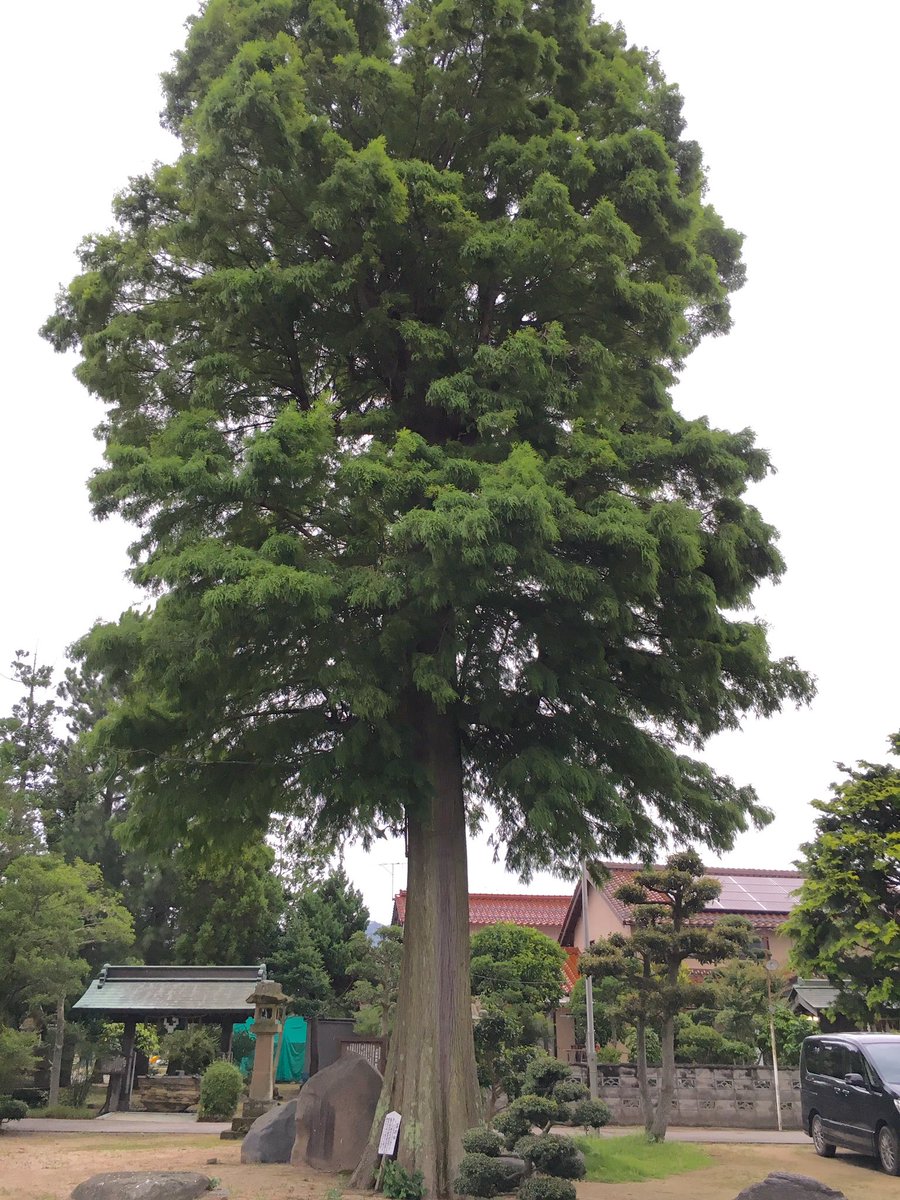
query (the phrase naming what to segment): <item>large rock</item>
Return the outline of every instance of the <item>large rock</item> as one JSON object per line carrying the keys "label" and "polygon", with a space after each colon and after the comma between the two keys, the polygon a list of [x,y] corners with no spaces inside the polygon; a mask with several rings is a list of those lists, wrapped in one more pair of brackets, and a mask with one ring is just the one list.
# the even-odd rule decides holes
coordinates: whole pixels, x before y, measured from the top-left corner
{"label": "large rock", "polygon": [[530,1175],[530,1168],[525,1159],[516,1155],[505,1154],[497,1156],[497,1160],[503,1167],[506,1173],[506,1192],[512,1192]]}
{"label": "large rock", "polygon": [[742,1191],[734,1200],[846,1200],[845,1194],[809,1176],[783,1172],[773,1172],[762,1181],[752,1185]]}
{"label": "large rock", "polygon": [[209,1177],[195,1172],[115,1172],[98,1174],[79,1184],[73,1191],[71,1200],[194,1200],[209,1193],[212,1183]]}
{"label": "large rock", "polygon": [[359,1162],[368,1139],[382,1085],[382,1078],[378,1071],[359,1055],[347,1054],[313,1076],[304,1086],[297,1100],[296,1115],[296,1136],[291,1157],[294,1166],[309,1166],[329,1172],[354,1170]]}
{"label": "large rock", "polygon": [[285,1104],[274,1107],[256,1119],[245,1136],[241,1148],[241,1163],[287,1163],[291,1161],[291,1156],[296,1134],[296,1116],[297,1100],[294,1099]]}

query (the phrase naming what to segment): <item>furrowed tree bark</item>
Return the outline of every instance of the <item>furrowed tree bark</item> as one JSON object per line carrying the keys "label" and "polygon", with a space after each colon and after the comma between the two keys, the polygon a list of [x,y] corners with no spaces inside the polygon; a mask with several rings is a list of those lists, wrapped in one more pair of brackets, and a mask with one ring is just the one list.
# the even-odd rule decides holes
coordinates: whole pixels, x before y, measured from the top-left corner
{"label": "furrowed tree bark", "polygon": [[481,1105],[476,1072],[471,1012],[466,832],[459,736],[453,716],[439,713],[429,701],[419,697],[415,716],[423,758],[432,791],[408,817],[408,868],[407,903],[400,991],[385,1078],[368,1145],[350,1184],[355,1188],[370,1188],[375,1174],[379,1136],[385,1113],[394,1110],[402,1115],[397,1157],[402,1167],[422,1171],[428,1196],[449,1198],[462,1151],[461,1134],[480,1121]]}

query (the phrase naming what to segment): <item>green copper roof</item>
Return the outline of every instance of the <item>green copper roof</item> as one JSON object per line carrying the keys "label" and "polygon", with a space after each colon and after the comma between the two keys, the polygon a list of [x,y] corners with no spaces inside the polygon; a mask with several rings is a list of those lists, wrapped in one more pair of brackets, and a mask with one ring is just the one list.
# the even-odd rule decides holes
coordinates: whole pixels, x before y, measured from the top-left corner
{"label": "green copper roof", "polygon": [[80,1013],[165,1017],[169,1015],[190,1016],[225,1014],[246,1015],[254,1010],[247,1000],[258,980],[266,976],[265,964],[227,966],[145,966],[107,965],[73,1007]]}

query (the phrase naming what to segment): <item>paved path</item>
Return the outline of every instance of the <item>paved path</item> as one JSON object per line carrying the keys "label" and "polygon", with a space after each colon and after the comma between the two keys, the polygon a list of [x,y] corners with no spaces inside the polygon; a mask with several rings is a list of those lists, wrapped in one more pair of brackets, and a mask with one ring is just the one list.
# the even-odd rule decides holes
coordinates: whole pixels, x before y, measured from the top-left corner
{"label": "paved path", "polygon": [[811,1145],[811,1139],[799,1129],[785,1130],[781,1132],[775,1130],[711,1129],[684,1127],[671,1127],[667,1133],[667,1140],[686,1142],[713,1143],[792,1145],[806,1144]]}
{"label": "paved path", "polygon": [[196,1114],[186,1113],[163,1113],[118,1112],[87,1120],[26,1118],[6,1127],[10,1132],[35,1133],[89,1133],[106,1135],[111,1134],[159,1134],[206,1135],[217,1138],[221,1132],[231,1127],[231,1122],[198,1122]]}
{"label": "paved path", "polygon": [[[776,1130],[759,1130],[669,1126],[667,1133],[667,1140],[683,1142],[714,1144],[763,1144],[788,1145],[811,1144],[809,1139],[801,1130],[793,1129],[780,1132]],[[617,1137],[639,1132],[640,1126],[625,1126],[617,1125],[604,1128],[596,1132],[599,1137]],[[554,1126],[552,1132],[577,1136],[582,1132],[567,1126]]]}
{"label": "paved path", "polygon": [[[222,1131],[230,1128],[230,1122],[198,1122],[195,1114],[168,1114],[162,1113],[116,1112],[91,1120],[70,1120],[27,1118],[7,1126],[8,1132],[57,1134],[61,1133],[124,1134],[170,1134],[218,1137]],[[668,1140],[693,1143],[797,1145],[810,1143],[810,1139],[800,1130],[786,1130],[780,1133],[774,1130],[718,1129],[683,1127],[670,1127],[667,1134]],[[603,1130],[601,1136],[613,1137],[639,1131],[637,1126],[617,1126]],[[572,1134],[570,1127],[559,1127],[559,1132]]]}

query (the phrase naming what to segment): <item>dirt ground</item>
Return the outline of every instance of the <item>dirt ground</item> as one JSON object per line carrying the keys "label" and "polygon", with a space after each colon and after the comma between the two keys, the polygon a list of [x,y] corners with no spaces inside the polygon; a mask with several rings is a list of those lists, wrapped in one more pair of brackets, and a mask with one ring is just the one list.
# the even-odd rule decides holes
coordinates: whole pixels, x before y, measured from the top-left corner
{"label": "dirt ground", "polygon": [[[329,1188],[344,1190],[343,1178],[283,1165],[241,1166],[239,1144],[208,1136],[107,1135],[79,1134],[50,1135],[8,1132],[0,1133],[0,1199],[5,1200],[67,1200],[75,1184],[101,1171],[149,1169],[198,1170],[218,1179],[229,1190],[230,1200],[324,1200]],[[665,1180],[626,1184],[578,1183],[578,1200],[732,1200],[743,1187],[766,1176],[771,1170],[788,1170],[813,1176],[843,1191],[849,1200],[900,1200],[900,1180],[880,1174],[873,1161],[841,1152],[834,1160],[817,1159],[810,1146],[709,1145],[712,1166]]]}

